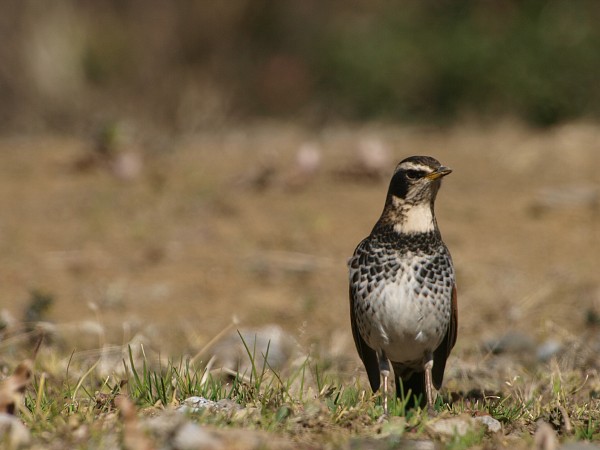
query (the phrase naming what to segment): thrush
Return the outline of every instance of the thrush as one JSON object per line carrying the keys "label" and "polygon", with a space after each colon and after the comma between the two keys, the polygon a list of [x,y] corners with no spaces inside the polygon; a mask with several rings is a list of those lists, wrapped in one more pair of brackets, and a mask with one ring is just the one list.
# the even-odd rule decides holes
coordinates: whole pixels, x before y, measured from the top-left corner
{"label": "thrush", "polygon": [[426,406],[433,411],[434,389],[440,389],[442,383],[447,359],[456,341],[457,333],[457,302],[454,270],[451,256],[441,237],[434,211],[434,203],[443,177],[451,173],[451,169],[443,166],[434,158],[426,156],[412,156],[401,161],[397,166],[391,179],[383,211],[368,237],[359,243],[349,261],[349,288],[351,325],[356,348],[366,370],[372,390],[378,391],[383,377],[383,399],[384,415],[388,414],[388,379],[392,365],[398,398],[406,398],[408,407]]}

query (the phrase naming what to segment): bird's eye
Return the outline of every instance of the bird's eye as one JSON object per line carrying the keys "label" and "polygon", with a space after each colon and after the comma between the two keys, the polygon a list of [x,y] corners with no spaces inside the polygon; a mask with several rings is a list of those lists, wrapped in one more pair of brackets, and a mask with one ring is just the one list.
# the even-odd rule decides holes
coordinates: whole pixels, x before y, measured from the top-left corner
{"label": "bird's eye", "polygon": [[406,173],[407,178],[410,180],[416,180],[422,177],[423,173],[421,171],[413,170],[407,170]]}

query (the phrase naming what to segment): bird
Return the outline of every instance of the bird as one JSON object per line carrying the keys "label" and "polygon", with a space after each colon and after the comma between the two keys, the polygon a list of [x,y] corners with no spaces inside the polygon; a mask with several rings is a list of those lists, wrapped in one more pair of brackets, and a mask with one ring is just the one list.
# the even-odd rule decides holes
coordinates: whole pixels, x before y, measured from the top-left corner
{"label": "bird", "polygon": [[443,178],[453,171],[431,156],[411,156],[401,161],[396,167],[390,182],[383,211],[369,235],[359,243],[348,262],[350,311],[352,332],[357,352],[365,367],[372,390],[378,392],[383,377],[383,415],[388,416],[388,385],[391,365],[395,381],[397,397],[405,399],[407,408],[427,407],[434,414],[434,389],[441,389],[446,363],[457,338],[458,315],[455,273],[451,255],[442,239],[434,211],[434,203]]}

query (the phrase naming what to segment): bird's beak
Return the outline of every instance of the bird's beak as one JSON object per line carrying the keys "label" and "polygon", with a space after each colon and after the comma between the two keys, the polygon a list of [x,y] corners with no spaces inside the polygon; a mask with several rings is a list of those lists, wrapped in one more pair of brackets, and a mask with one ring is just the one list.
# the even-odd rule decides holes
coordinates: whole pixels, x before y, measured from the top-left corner
{"label": "bird's beak", "polygon": [[431,173],[425,176],[430,180],[435,180],[447,175],[451,173],[452,169],[449,168],[444,166],[440,166],[438,169]]}

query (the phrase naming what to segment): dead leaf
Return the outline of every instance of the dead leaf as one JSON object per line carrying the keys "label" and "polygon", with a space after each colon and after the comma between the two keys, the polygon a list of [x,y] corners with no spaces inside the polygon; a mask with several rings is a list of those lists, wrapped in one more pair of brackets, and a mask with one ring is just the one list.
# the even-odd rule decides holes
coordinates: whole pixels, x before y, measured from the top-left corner
{"label": "dead leaf", "polygon": [[0,413],[7,413],[13,415],[15,414],[16,407],[19,402],[24,391],[27,386],[31,381],[33,376],[33,361],[28,359],[20,363],[16,368],[13,374],[0,383]]}

